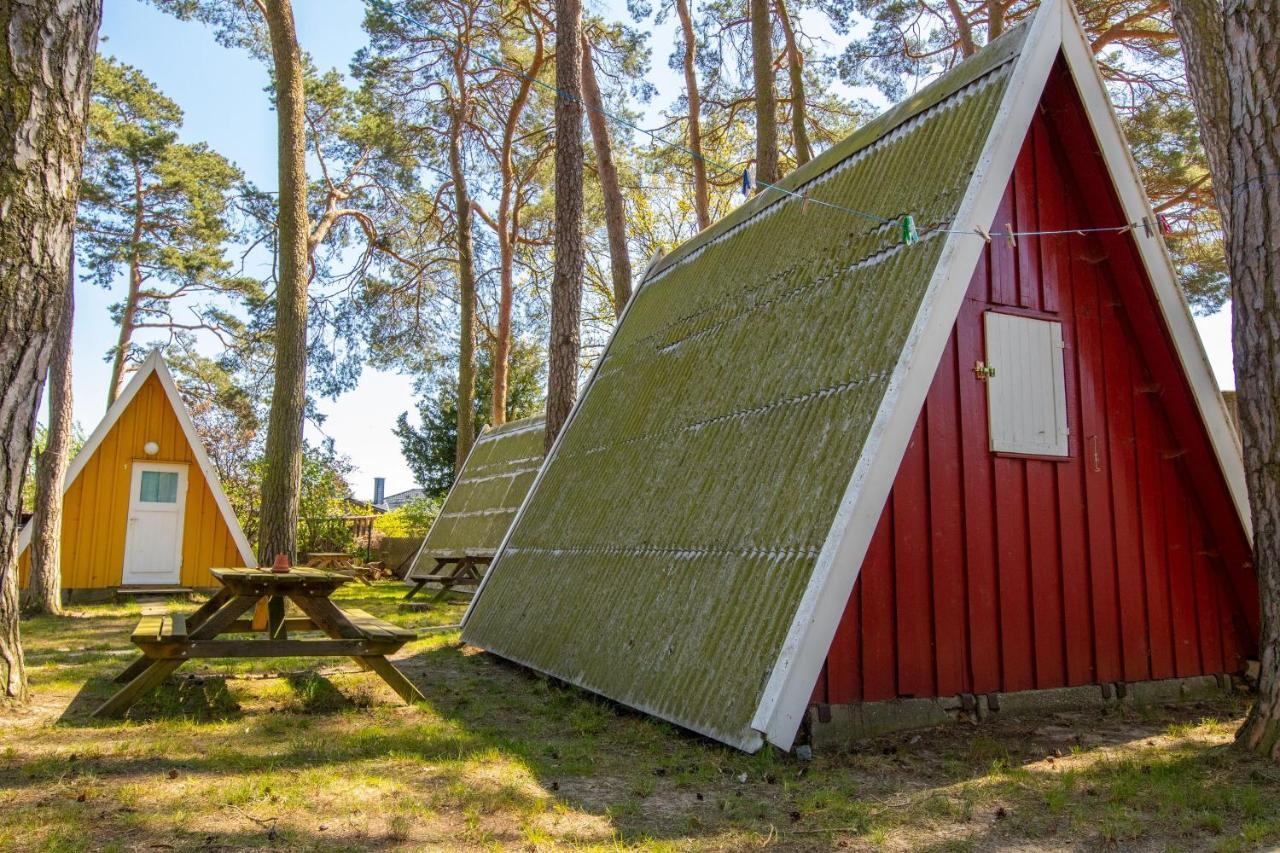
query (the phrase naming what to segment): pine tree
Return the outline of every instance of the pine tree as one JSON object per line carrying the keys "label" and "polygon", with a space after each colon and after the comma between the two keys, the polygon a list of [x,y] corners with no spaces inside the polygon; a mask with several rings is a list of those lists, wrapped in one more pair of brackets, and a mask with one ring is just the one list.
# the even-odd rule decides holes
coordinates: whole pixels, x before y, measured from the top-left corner
{"label": "pine tree", "polygon": [[85,269],[96,283],[109,289],[121,272],[127,279],[127,294],[113,310],[119,328],[117,344],[110,353],[112,367],[107,399],[109,407],[120,390],[128,361],[139,349],[132,341],[139,330],[176,332],[202,330],[215,334],[229,347],[242,332],[242,325],[220,306],[192,303],[204,297],[234,296],[260,299],[261,287],[251,279],[234,276],[222,248],[233,237],[232,204],[244,181],[236,166],[206,146],[182,144],[176,140],[184,118],[181,109],[138,70],[109,57],[99,57],[95,68],[77,237]]}

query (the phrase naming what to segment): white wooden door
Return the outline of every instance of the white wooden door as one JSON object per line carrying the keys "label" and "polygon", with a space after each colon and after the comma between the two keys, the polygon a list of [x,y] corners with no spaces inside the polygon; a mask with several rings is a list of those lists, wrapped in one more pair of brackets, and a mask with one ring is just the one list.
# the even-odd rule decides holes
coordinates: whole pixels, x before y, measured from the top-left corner
{"label": "white wooden door", "polygon": [[985,315],[986,354],[988,366],[995,371],[987,380],[991,450],[1022,454],[1067,456],[1069,451],[1066,403],[1062,327],[1060,322],[987,311]]}
{"label": "white wooden door", "polygon": [[130,499],[122,580],[122,584],[177,584],[180,579],[183,525],[187,487],[187,465],[134,461],[132,471]]}

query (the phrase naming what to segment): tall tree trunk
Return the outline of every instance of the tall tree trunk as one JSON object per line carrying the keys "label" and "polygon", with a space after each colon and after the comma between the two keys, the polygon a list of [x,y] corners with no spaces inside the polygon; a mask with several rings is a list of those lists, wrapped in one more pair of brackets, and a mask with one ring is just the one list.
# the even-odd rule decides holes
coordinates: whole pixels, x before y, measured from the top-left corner
{"label": "tall tree trunk", "polygon": [[783,32],[788,62],[791,108],[791,123],[793,142],[797,167],[802,166],[812,158],[811,147],[807,132],[807,105],[803,77],[803,60],[784,0],[774,0],[774,4]]}
{"label": "tall tree trunk", "polygon": [[308,216],[305,135],[305,97],[302,62],[290,0],[264,0],[275,74],[278,147],[279,212],[277,225],[279,266],[277,279],[274,381],[265,447],[266,465],[262,486],[258,557],[266,565],[280,552],[296,560],[306,382],[307,342],[307,298],[311,236]]}
{"label": "tall tree trunk", "polygon": [[976,53],[977,47],[973,37],[972,28],[968,15],[957,0],[947,0],[946,4],[957,30],[957,38],[962,56],[966,58]]}
{"label": "tall tree trunk", "polygon": [[129,287],[121,316],[117,343],[112,356],[112,368],[107,397],[107,409],[114,403],[121,388],[126,360],[136,322],[137,310],[142,281],[139,250],[144,230],[144,196],[141,170],[135,166],[134,197],[134,208],[129,261]]}
{"label": "tall tree trunk", "polygon": [[64,305],[84,144],[89,90],[101,10],[101,0],[31,0],[0,3],[0,90],[4,95],[0,115],[0,382],[5,390],[0,396],[0,697],[25,702],[28,687],[20,640],[15,542],[20,515],[21,487],[34,433],[36,409]]}
{"label": "tall tree trunk", "polygon": [[603,99],[594,70],[589,39],[584,35],[582,41],[582,74],[583,92],[601,186],[610,254],[615,318],[619,316],[630,297],[632,275],[626,236],[626,218],[624,201],[613,156],[611,140],[603,111]]}
{"label": "tall tree trunk", "polygon": [[499,217],[500,292],[499,290],[497,333],[492,352],[493,378],[491,393],[491,424],[496,427],[506,423],[512,324],[512,314],[514,299],[514,240],[509,231],[509,217],[502,212]]}
{"label": "tall tree trunk", "polygon": [[502,187],[498,215],[498,229],[500,267],[500,289],[498,309],[498,331],[493,353],[493,377],[491,407],[493,426],[506,423],[514,291],[514,254],[520,226],[519,207],[522,201],[516,190],[515,173],[512,162],[515,139],[534,79],[540,74],[545,58],[543,34],[536,21],[531,20],[534,43],[534,55],[519,83],[516,95],[508,111],[503,134],[499,168]]}
{"label": "tall tree trunk", "polygon": [[703,230],[710,227],[709,190],[705,164],[702,152],[702,137],[700,121],[701,103],[700,91],[696,70],[696,37],[688,0],[676,0],[676,8],[680,23],[684,42],[683,65],[687,104],[688,142],[692,154],[695,197],[695,213],[699,229]]}
{"label": "tall tree trunk", "polygon": [[72,336],[74,317],[74,258],[70,262],[64,305],[50,362],[48,385],[49,415],[47,444],[36,461],[36,496],[29,553],[30,569],[27,587],[22,595],[22,606],[25,611],[58,615],[62,612],[61,601],[60,543],[62,522],[63,484],[70,455],[72,427]]}
{"label": "tall tree trunk", "polygon": [[775,183],[778,179],[778,151],[772,39],[772,15],[769,0],[750,0],[750,12],[753,58],[753,74],[755,89],[756,133],[756,179],[758,187]]}
{"label": "tall tree trunk", "polygon": [[457,396],[457,430],[455,464],[455,473],[460,472],[474,440],[475,435],[474,408],[475,384],[476,292],[474,273],[473,228],[474,214],[462,160],[461,143],[466,105],[461,99],[455,106],[450,132],[449,149],[451,176],[454,191],[460,312],[459,353]]}
{"label": "tall tree trunk", "polygon": [[[567,420],[576,399],[580,345],[580,320],[584,263],[582,226],[583,196],[582,106],[578,97],[559,97],[555,106],[555,171],[554,264],[548,368],[548,389],[545,435],[545,446],[548,452]],[[555,0],[556,60],[556,87],[562,93],[581,94],[581,0]]]}
{"label": "tall tree trunk", "polygon": [[[1225,234],[1230,230],[1230,200],[1225,182],[1230,172],[1229,156],[1231,128],[1230,124],[1228,80],[1225,51],[1223,9],[1221,0],[1173,0],[1171,6],[1173,24],[1182,45],[1185,72],[1197,110],[1202,140],[1206,153]],[[1216,194],[1221,182],[1222,194]]]}
{"label": "tall tree trunk", "polygon": [[988,43],[1002,34],[1004,30],[1004,18],[1006,5],[999,0],[988,0],[987,6],[988,12]]}
{"label": "tall tree trunk", "polygon": [[1254,567],[1261,591],[1260,674],[1258,698],[1237,738],[1247,748],[1273,759],[1280,759],[1280,436],[1277,431],[1280,403],[1280,211],[1280,37],[1280,0],[1230,0],[1225,9],[1225,66],[1229,83],[1230,179],[1219,183],[1219,199],[1230,197],[1228,258],[1232,281],[1233,341],[1242,440],[1254,535]]}

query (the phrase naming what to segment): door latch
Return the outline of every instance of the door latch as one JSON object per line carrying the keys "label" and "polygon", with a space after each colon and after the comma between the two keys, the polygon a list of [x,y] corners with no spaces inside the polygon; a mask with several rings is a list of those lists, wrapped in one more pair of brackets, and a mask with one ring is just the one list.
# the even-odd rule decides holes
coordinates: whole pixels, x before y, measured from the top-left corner
{"label": "door latch", "polygon": [[984,381],[993,377],[996,375],[996,368],[992,365],[987,364],[982,361],[977,361],[974,366],[973,371],[977,380]]}

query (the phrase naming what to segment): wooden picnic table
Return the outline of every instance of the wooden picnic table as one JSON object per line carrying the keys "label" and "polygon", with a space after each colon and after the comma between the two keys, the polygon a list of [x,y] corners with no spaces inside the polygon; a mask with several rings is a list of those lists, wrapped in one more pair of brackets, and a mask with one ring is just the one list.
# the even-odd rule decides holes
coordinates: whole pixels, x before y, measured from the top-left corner
{"label": "wooden picnic table", "polygon": [[492,558],[487,556],[435,556],[436,563],[429,575],[407,578],[415,585],[404,595],[404,600],[410,600],[429,582],[439,583],[440,589],[432,599],[432,603],[439,601],[457,585],[478,585],[481,579],[482,570],[490,563]]}
{"label": "wooden picnic table", "polygon": [[378,568],[371,566],[365,566],[357,564],[357,558],[353,554],[338,552],[314,552],[307,555],[306,566],[315,568],[342,573],[361,582],[366,585],[371,585],[371,579],[377,576]]}
{"label": "wooden picnic table", "polygon": [[[115,679],[125,685],[93,713],[98,717],[119,715],[189,659],[218,658],[317,656],[350,656],[363,668],[377,673],[407,702],[424,700],[422,693],[386,659],[417,636],[414,632],[369,615],[364,610],[340,608],[329,598],[338,587],[350,580],[350,576],[308,567],[296,567],[283,574],[263,568],[220,568],[211,571],[223,586],[193,614],[144,615],[131,638],[144,654]],[[265,627],[255,625],[248,612],[265,599],[268,619]],[[289,631],[321,631],[329,639],[289,639]],[[292,601],[305,616],[286,618],[286,601]],[[245,633],[261,635],[245,639],[217,639],[220,635]]]}
{"label": "wooden picnic table", "polygon": [[355,568],[355,556],[349,553],[335,552],[314,552],[307,555],[306,566],[324,570],[345,569]]}

